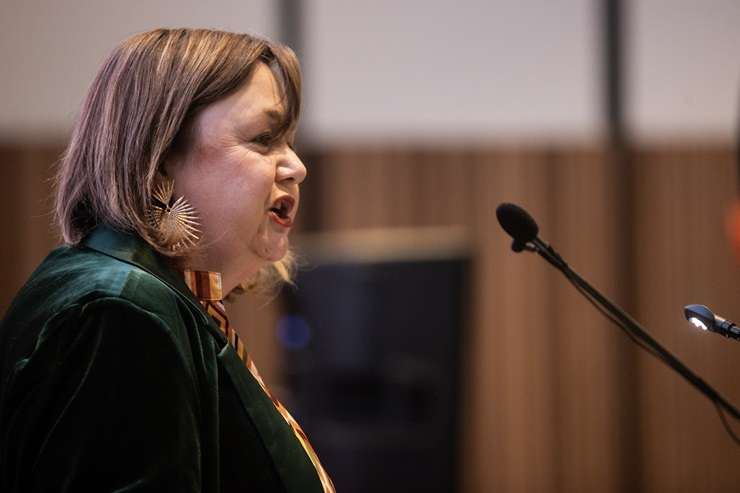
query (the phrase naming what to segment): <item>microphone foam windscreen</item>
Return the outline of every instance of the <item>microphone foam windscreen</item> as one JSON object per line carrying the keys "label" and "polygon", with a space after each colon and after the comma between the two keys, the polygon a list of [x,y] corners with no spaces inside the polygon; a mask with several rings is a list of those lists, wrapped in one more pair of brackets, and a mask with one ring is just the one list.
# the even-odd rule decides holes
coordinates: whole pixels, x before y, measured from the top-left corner
{"label": "microphone foam windscreen", "polygon": [[539,231],[538,226],[532,217],[523,209],[515,204],[507,203],[501,203],[496,210],[496,216],[501,226],[513,239],[523,243],[528,243],[537,237]]}

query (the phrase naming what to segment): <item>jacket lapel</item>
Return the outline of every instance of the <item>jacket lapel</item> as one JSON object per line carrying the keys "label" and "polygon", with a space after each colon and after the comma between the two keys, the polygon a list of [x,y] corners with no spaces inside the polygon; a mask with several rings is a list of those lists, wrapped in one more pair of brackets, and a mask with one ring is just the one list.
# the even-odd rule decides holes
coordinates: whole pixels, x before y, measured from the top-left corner
{"label": "jacket lapel", "polygon": [[86,238],[81,245],[119,260],[136,266],[152,274],[174,291],[198,313],[211,334],[216,338],[218,350],[217,358],[233,384],[243,408],[257,428],[264,445],[272,457],[280,457],[274,463],[287,492],[323,492],[323,488],[313,465],[287,423],[277,411],[271,400],[251,375],[246,367],[215,322],[203,309],[200,303],[187,286],[180,272],[173,268],[169,260],[157,252],[139,236],[119,231],[105,225],[98,225]]}
{"label": "jacket lapel", "polygon": [[324,493],[317,471],[289,425],[277,411],[272,401],[249,372],[233,348],[227,344],[218,356],[219,361],[235,387],[243,408],[257,429],[264,446],[273,459],[273,463],[287,492],[316,493]]}

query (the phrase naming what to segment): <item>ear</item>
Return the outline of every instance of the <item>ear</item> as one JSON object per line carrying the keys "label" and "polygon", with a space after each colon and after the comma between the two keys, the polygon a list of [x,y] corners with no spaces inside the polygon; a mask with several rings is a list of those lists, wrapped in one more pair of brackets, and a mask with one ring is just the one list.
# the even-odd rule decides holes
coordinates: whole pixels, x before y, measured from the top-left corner
{"label": "ear", "polygon": [[730,207],[727,212],[726,219],[726,231],[733,252],[738,262],[740,263],[740,199],[737,199]]}

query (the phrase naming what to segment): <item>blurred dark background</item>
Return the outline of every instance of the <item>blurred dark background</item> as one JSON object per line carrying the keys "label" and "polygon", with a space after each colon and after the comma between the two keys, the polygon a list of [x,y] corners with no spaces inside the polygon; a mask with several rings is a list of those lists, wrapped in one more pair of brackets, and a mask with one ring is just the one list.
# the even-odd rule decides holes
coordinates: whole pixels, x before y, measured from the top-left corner
{"label": "blurred dark background", "polygon": [[632,313],[655,337],[734,403],[740,403],[740,345],[693,329],[682,318],[684,304],[705,303],[727,318],[740,320],[740,274],[725,237],[725,212],[738,193],[734,151],[740,89],[740,4],[733,0],[561,1],[398,1],[348,2],[332,0],[178,2],[167,0],[34,2],[2,0],[0,14],[0,199],[1,213],[0,311],[4,312],[18,287],[58,239],[51,225],[50,179],[87,86],[107,53],[125,36],[155,27],[193,26],[255,32],[292,44],[302,59],[305,81],[299,148],[309,169],[294,243],[304,262],[297,286],[274,297],[243,297],[229,307],[267,381],[306,428],[341,491],[585,491],[737,491],[740,451],[725,433],[713,405],[672,372],[634,346],[569,287],[565,280],[535,256],[513,254],[495,219],[494,209],[503,200],[522,204],[538,219],[542,235],[582,274]]}

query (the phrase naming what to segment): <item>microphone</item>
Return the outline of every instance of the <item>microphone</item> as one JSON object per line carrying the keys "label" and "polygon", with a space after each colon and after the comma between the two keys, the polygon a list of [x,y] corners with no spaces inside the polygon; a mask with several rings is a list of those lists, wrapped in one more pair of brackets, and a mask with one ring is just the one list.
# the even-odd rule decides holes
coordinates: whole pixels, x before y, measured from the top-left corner
{"label": "microphone", "polygon": [[532,217],[523,209],[515,204],[507,203],[501,203],[496,210],[496,215],[499,222],[502,227],[513,239],[512,250],[518,253],[525,249],[527,244],[537,237],[539,230],[538,226]]}
{"label": "microphone", "polygon": [[501,226],[513,239],[511,248],[514,252],[518,253],[524,250],[536,252],[555,267],[562,271],[568,276],[569,268],[565,262],[554,250],[551,246],[541,240],[538,236],[539,228],[536,222],[529,213],[519,206],[511,203],[501,203],[496,210],[496,216]]}
{"label": "microphone", "polygon": [[734,323],[728,320],[714,314],[707,306],[698,304],[692,304],[684,307],[684,313],[687,320],[693,325],[703,330],[717,333],[725,337],[740,340],[740,328]]}
{"label": "microphone", "polygon": [[[666,364],[680,375],[697,390],[703,394],[721,410],[727,411],[735,420],[740,420],[740,411],[653,338],[641,325],[622,309],[591,285],[568,265],[553,248],[538,237],[539,229],[536,222],[523,208],[511,203],[501,203],[496,210],[496,216],[503,229],[513,238],[512,248],[516,253],[525,250],[536,252],[561,272],[587,300],[628,335],[637,345]],[[707,308],[705,312],[701,312],[703,317],[708,313],[709,317],[704,317],[706,327],[720,327],[733,334],[736,329],[740,335],[740,330],[732,323],[715,316]],[[721,412],[720,413],[725,428],[736,443],[740,446],[740,439],[727,424]],[[703,320],[699,316],[696,320]],[[696,307],[702,305],[690,305]]]}

